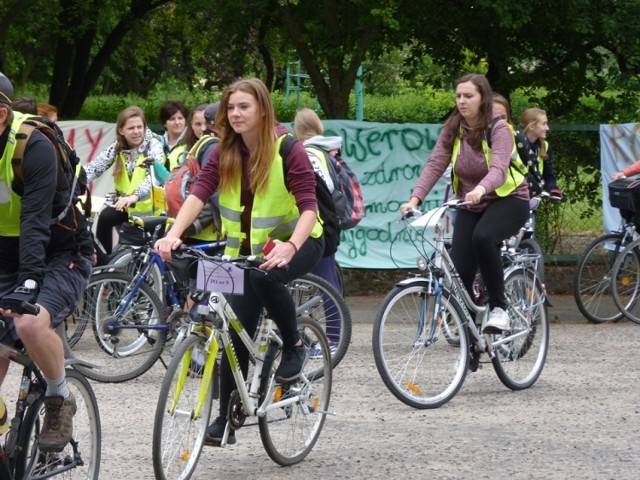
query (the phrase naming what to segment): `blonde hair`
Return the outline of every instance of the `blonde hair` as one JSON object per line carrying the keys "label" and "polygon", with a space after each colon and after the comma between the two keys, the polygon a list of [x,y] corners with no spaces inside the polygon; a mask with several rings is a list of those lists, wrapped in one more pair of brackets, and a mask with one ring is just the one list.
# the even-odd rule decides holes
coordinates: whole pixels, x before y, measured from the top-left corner
{"label": "blonde hair", "polygon": [[258,127],[258,136],[257,148],[250,154],[249,183],[253,193],[263,193],[266,188],[270,169],[274,159],[274,151],[276,138],[274,109],[268,89],[262,81],[256,78],[238,80],[228,87],[221,98],[220,107],[216,115],[215,124],[221,133],[222,139],[220,146],[220,180],[219,189],[223,191],[233,188],[237,179],[242,176],[242,155],[241,151],[242,137],[231,126],[228,119],[228,105],[230,96],[237,92],[248,93],[256,99],[258,106],[258,113],[260,120]]}
{"label": "blonde hair", "polygon": [[324,127],[322,122],[316,112],[308,108],[304,108],[296,113],[294,120],[294,133],[297,139],[303,142],[315,136],[324,134]]}
{"label": "blonde hair", "polygon": [[[520,115],[519,122],[520,128],[522,132],[526,135],[527,131],[536,126],[540,121],[542,116],[546,116],[546,112],[542,109],[533,107],[526,110]],[[545,142],[540,140],[539,156],[546,160],[548,157],[546,150]]]}
{"label": "blonde hair", "polygon": [[[146,132],[147,124],[143,109],[137,106],[131,106],[120,112],[117,118],[116,131],[116,138],[115,153],[116,157],[123,150],[127,149],[128,145],[124,136],[120,134],[120,129],[123,129],[128,120],[139,117],[142,121]],[[116,160],[113,175],[116,180],[120,178],[123,173],[122,163]]]}

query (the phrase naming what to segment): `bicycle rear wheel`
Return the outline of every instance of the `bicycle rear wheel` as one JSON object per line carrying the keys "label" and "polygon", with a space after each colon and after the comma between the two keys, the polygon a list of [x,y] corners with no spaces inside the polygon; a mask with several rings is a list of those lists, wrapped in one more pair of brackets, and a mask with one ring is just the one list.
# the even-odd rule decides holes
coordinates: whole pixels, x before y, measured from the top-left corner
{"label": "bicycle rear wheel", "polygon": [[505,279],[505,292],[509,306],[507,311],[511,322],[511,330],[491,336],[495,354],[491,360],[497,375],[504,385],[513,390],[519,390],[527,388],[534,384],[542,372],[545,362],[548,349],[549,337],[549,323],[545,297],[540,282],[534,278],[537,274],[529,270],[518,268],[509,273]]}
{"label": "bicycle rear wheel", "polygon": [[540,246],[534,238],[526,238],[521,241],[518,247],[521,252],[527,254],[535,254],[540,256],[536,265],[538,277],[543,285],[545,281],[544,254]]}
{"label": "bicycle rear wheel", "polygon": [[152,450],[153,464],[156,479],[185,479],[191,476],[196,467],[204,444],[211,411],[215,402],[217,411],[219,407],[218,370],[214,368],[210,384],[202,398],[205,381],[203,377],[205,356],[207,351],[206,338],[193,334],[184,339],[179,345],[167,369],[158,399],[154,423]]}
{"label": "bicycle rear wheel", "polygon": [[[143,253],[147,251],[147,247],[127,247],[114,253],[110,260],[108,265],[112,265],[120,272],[127,273],[133,277],[145,266]],[[157,264],[153,264],[150,270],[149,275],[145,278],[145,282],[150,286],[160,299],[164,301],[165,291],[164,277]]]}
{"label": "bicycle rear wheel", "polygon": [[[611,274],[614,263],[619,253],[625,248],[624,241],[625,237],[622,232],[602,235],[589,244],[578,261],[574,272],[573,285],[573,292],[577,307],[587,320],[595,324],[610,321],[618,321],[623,318],[623,314],[616,305],[611,291]],[[628,260],[640,263],[637,258],[631,257]]]}
{"label": "bicycle rear wheel", "polygon": [[93,391],[89,383],[80,373],[67,368],[66,372],[67,384],[76,401],[77,409],[73,419],[73,433],[72,440],[59,452],[40,452],[38,445],[38,438],[44,419],[43,397],[41,396],[28,408],[20,432],[21,443],[25,447],[19,452],[16,465],[16,478],[28,478],[34,480],[48,478],[55,475],[62,478],[78,480],[82,479],[93,480],[98,478],[101,454],[101,425],[97,402]]}
{"label": "bicycle rear wheel", "polygon": [[91,323],[94,336],[84,335],[74,347],[70,355],[98,366],[99,370],[76,365],[73,366],[89,378],[99,381],[111,383],[122,382],[138,377],[150,369],[159,357],[165,345],[168,327],[166,307],[149,286],[142,282],[137,289],[131,289],[132,276],[117,272],[105,272],[93,275],[85,291],[79,307],[80,315]]}
{"label": "bicycle rear wheel", "polygon": [[[349,309],[342,295],[329,282],[314,274],[308,274],[289,283],[289,288],[295,304],[298,316],[310,317],[318,322],[325,330],[330,347],[333,367],[337,366],[344,357],[348,349],[352,333],[352,321]],[[319,353],[316,347],[312,346],[310,355],[313,356]]]}
{"label": "bicycle rear wheel", "polygon": [[[265,373],[260,385],[261,401],[272,392],[273,398],[264,417],[259,417],[259,426],[261,438],[266,452],[273,461],[284,466],[295,464],[304,459],[312,449],[317,441],[323,427],[329,406],[332,383],[332,371],[329,346],[322,327],[310,318],[303,317],[298,319],[298,329],[307,349],[317,344],[323,354],[315,358],[308,358],[300,377],[292,383],[275,385],[275,390],[270,388],[274,383],[275,365],[264,365]],[[295,397],[297,401],[277,408],[273,403],[286,401]]]}
{"label": "bicycle rear wheel", "polygon": [[374,324],[372,340],[376,366],[383,381],[392,394],[405,404],[418,409],[436,408],[451,400],[460,389],[466,377],[469,363],[469,341],[464,321],[465,317],[458,301],[447,289],[443,289],[439,310],[434,314],[436,299],[434,295],[429,293],[426,282],[397,286],[388,294],[379,310]]}
{"label": "bicycle rear wheel", "polygon": [[616,305],[624,316],[636,323],[640,324],[640,303],[637,301],[640,294],[640,239],[638,239],[628,245],[617,257],[613,266],[611,277],[616,282],[612,282],[613,298]]}

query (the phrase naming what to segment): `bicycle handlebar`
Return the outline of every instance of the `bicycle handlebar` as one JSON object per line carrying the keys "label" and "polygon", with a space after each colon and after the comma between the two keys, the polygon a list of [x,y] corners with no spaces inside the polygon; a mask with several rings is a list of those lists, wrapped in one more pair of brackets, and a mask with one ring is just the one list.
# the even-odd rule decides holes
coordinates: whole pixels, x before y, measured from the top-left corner
{"label": "bicycle handlebar", "polygon": [[6,310],[10,310],[15,313],[22,314],[38,315],[40,311],[40,305],[30,303],[26,301],[8,298],[0,298],[0,307]]}

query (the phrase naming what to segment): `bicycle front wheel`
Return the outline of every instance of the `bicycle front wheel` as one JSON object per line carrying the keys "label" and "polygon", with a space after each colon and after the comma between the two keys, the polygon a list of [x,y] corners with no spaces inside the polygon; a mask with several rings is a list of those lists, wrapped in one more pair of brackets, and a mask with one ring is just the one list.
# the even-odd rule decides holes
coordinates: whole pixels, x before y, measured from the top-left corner
{"label": "bicycle front wheel", "polygon": [[196,467],[204,444],[211,411],[215,402],[218,410],[219,394],[217,386],[219,379],[216,367],[207,388],[203,378],[204,364],[207,352],[206,338],[199,335],[190,335],[180,343],[166,371],[159,396],[155,414],[152,449],[153,465],[156,479],[185,479],[191,476]]}
{"label": "bicycle front wheel", "polygon": [[48,478],[56,475],[66,479],[81,480],[98,480],[101,455],[101,425],[97,402],[93,391],[88,381],[78,372],[67,368],[66,373],[67,384],[76,401],[77,411],[73,418],[73,429],[72,440],[59,452],[43,452],[39,450],[38,440],[44,419],[43,397],[39,397],[28,409],[21,427],[20,436],[23,448],[19,452],[16,465],[16,478],[28,478],[34,480]]}
{"label": "bicycle front wheel", "polygon": [[[352,321],[349,309],[342,295],[329,282],[314,274],[308,274],[289,283],[289,288],[295,304],[298,317],[310,317],[324,327],[331,351],[332,365],[334,369],[344,357],[348,349],[352,333]],[[319,353],[317,348],[312,346],[310,356],[316,355]]]}
{"label": "bicycle front wheel", "polygon": [[298,319],[298,328],[301,338],[307,349],[317,345],[322,353],[314,358],[307,358],[302,373],[298,379],[291,383],[275,385],[274,373],[275,369],[273,363],[269,366],[265,361],[264,372],[271,372],[263,376],[260,388],[262,402],[268,395],[272,395],[265,416],[259,418],[260,435],[266,452],[272,460],[285,467],[302,461],[312,449],[317,441],[322,430],[329,407],[332,383],[332,371],[330,351],[323,328],[311,318],[303,317]]}
{"label": "bicycle front wheel", "polygon": [[123,382],[138,377],[150,369],[159,357],[165,345],[168,327],[166,307],[150,287],[143,282],[137,287],[131,287],[133,277],[125,273],[113,272],[105,272],[93,275],[78,307],[82,318],[86,317],[91,324],[94,334],[92,339],[89,335],[83,335],[74,347],[71,355],[100,367],[96,369],[75,365],[73,366],[89,378],[102,382]]}
{"label": "bicycle front wheel", "polygon": [[436,297],[428,292],[427,285],[423,283],[398,286],[388,294],[378,312],[373,329],[373,352],[378,371],[383,381],[392,394],[405,404],[418,409],[436,408],[451,400],[460,389],[466,377],[469,361],[469,345],[467,332],[464,323],[465,316],[457,299],[447,289],[443,289],[440,305],[436,307]]}
{"label": "bicycle front wheel", "polygon": [[640,324],[640,305],[638,301],[640,286],[640,238],[629,244],[617,257],[613,266],[611,275],[612,281],[613,298],[616,305],[624,316],[636,323]]}
{"label": "bicycle front wheel", "polygon": [[535,272],[519,268],[509,273],[505,279],[505,292],[509,306],[507,312],[510,318],[511,330],[499,334],[491,335],[494,351],[492,362],[497,375],[504,385],[513,390],[519,390],[527,388],[534,384],[542,372],[545,362],[548,349],[549,337],[549,322],[544,292]]}
{"label": "bicycle front wheel", "polygon": [[[589,321],[596,324],[609,321],[618,321],[624,317],[613,298],[611,284],[613,266],[616,259],[625,247],[623,243],[625,237],[623,233],[612,233],[603,235],[594,240],[586,249],[578,261],[574,272],[573,285],[573,292],[577,307],[585,318]],[[630,257],[629,262],[640,265],[638,258]],[[626,279],[621,280],[626,283]]]}

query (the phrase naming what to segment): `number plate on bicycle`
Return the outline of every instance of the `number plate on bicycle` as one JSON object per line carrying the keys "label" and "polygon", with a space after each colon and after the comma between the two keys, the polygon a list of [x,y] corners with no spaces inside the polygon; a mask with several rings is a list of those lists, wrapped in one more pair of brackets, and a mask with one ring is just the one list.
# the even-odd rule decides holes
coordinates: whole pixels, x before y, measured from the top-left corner
{"label": "number plate on bicycle", "polygon": [[231,263],[222,263],[203,261],[198,262],[197,281],[197,288],[211,292],[216,292],[243,295],[244,291],[244,270]]}

